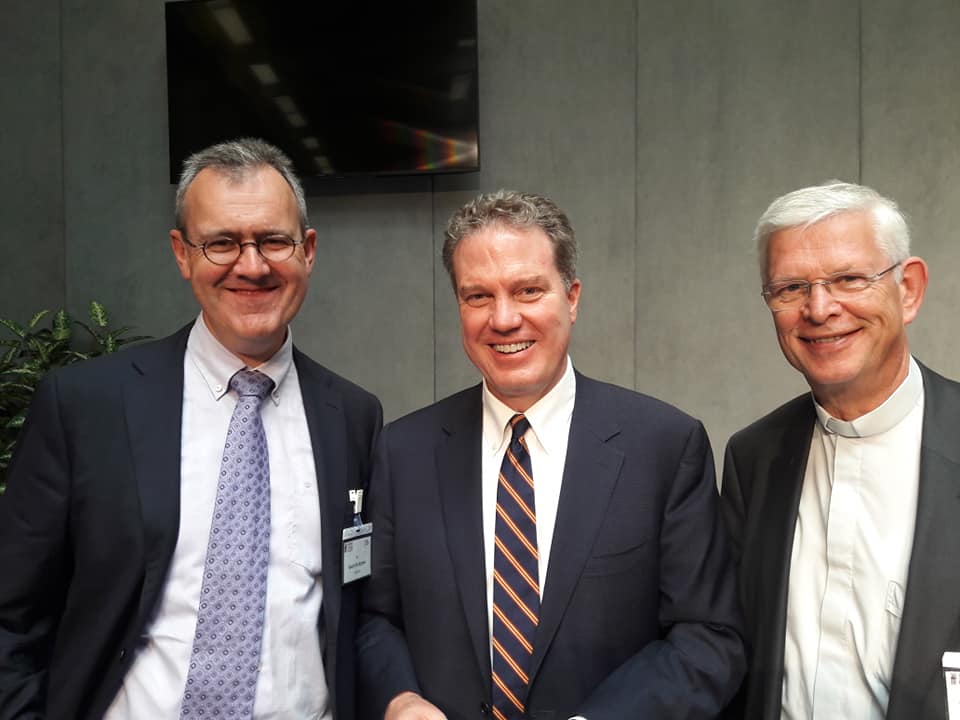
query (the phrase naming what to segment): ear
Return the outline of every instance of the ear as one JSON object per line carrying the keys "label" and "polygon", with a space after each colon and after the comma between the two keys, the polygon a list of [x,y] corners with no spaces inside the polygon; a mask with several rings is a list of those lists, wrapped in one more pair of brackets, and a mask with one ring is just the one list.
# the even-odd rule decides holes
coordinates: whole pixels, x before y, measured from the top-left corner
{"label": "ear", "polygon": [[177,264],[183,278],[189,280],[191,276],[191,267],[188,247],[184,241],[180,231],[176,229],[172,229],[169,234],[172,250]]}
{"label": "ear", "polygon": [[571,285],[570,289],[567,293],[567,297],[569,308],[569,315],[571,324],[575,323],[577,316],[580,293],[582,288],[581,280],[575,279]]}
{"label": "ear", "polygon": [[312,271],[315,259],[317,235],[313,228],[308,228],[304,235],[303,249],[307,274],[309,275]]}
{"label": "ear", "polygon": [[928,269],[926,264],[921,258],[913,256],[902,262],[902,278],[899,284],[904,324],[908,324],[914,320],[918,313],[923,301],[928,280]]}

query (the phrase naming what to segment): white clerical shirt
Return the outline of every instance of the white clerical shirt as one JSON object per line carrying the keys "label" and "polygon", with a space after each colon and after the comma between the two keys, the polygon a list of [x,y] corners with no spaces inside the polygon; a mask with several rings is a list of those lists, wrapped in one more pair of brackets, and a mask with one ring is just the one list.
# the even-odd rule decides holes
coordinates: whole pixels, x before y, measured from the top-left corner
{"label": "white clerical shirt", "polygon": [[880,407],[852,421],[836,420],[819,406],[803,483],[790,566],[782,694],[782,719],[838,718],[883,720],[887,706],[915,526],[924,397],[920,369],[911,357],[908,377]]}
{"label": "white clerical shirt", "polygon": [[[321,573],[321,523],[314,459],[292,347],[292,335],[289,329],[284,345],[270,360],[256,368],[273,379],[276,387],[260,409],[268,445],[271,482],[271,531],[264,632],[254,712],[254,718],[331,718],[318,625],[322,596]],[[148,625],[136,658],[106,716],[107,720],[178,720],[195,630],[204,564],[224,440],[237,398],[228,385],[231,376],[246,365],[218,342],[208,330],[201,314],[190,334],[185,355],[181,453],[180,520],[177,543],[156,613]]]}

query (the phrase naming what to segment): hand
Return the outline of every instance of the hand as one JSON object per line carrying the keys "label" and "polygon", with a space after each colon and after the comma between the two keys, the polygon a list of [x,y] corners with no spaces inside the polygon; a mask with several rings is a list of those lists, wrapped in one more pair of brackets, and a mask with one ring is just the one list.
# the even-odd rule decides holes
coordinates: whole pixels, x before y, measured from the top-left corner
{"label": "hand", "polygon": [[407,691],[395,696],[388,705],[385,713],[384,720],[447,720],[447,716],[435,706],[417,694]]}

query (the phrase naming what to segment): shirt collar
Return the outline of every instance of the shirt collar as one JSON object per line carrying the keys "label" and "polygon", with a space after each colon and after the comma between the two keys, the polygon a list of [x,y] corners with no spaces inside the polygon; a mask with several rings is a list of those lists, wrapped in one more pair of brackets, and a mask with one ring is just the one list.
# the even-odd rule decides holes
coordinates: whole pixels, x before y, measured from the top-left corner
{"label": "shirt collar", "polygon": [[[567,432],[574,405],[576,390],[576,380],[571,360],[567,355],[565,373],[553,388],[523,413],[529,422],[538,442],[548,455],[556,449],[557,438]],[[484,379],[482,393],[483,417],[483,441],[486,450],[492,454],[501,451],[509,441],[511,434],[508,429],[509,421],[517,412],[506,405],[491,393]]]}
{"label": "shirt collar", "polygon": [[[248,367],[245,363],[232,353],[215,338],[208,328],[202,312],[190,332],[187,344],[187,355],[200,374],[215,400],[220,400],[229,390],[229,380],[238,371]],[[271,378],[275,384],[270,396],[275,404],[279,404],[282,390],[282,383],[288,374],[292,364],[292,329],[288,327],[286,338],[282,346],[270,359],[258,366],[248,368],[257,370]]]}
{"label": "shirt collar", "polygon": [[900,385],[880,406],[860,417],[849,421],[841,420],[833,417],[814,400],[818,421],[827,433],[854,438],[881,434],[891,429],[901,422],[919,403],[923,395],[923,382],[919,367],[911,355],[910,359],[908,375]]}

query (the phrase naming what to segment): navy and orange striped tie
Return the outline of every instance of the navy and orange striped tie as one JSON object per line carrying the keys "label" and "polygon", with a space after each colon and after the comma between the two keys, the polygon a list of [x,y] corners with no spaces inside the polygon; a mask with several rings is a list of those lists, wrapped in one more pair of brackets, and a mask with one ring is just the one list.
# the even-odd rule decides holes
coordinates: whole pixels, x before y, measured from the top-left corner
{"label": "navy and orange striped tie", "polygon": [[512,437],[502,462],[499,478],[496,509],[494,568],[492,655],[492,688],[494,717],[500,720],[519,720],[523,717],[529,682],[528,676],[535,632],[538,623],[540,603],[535,506],[531,461],[523,436],[531,425],[521,413],[511,417]]}

